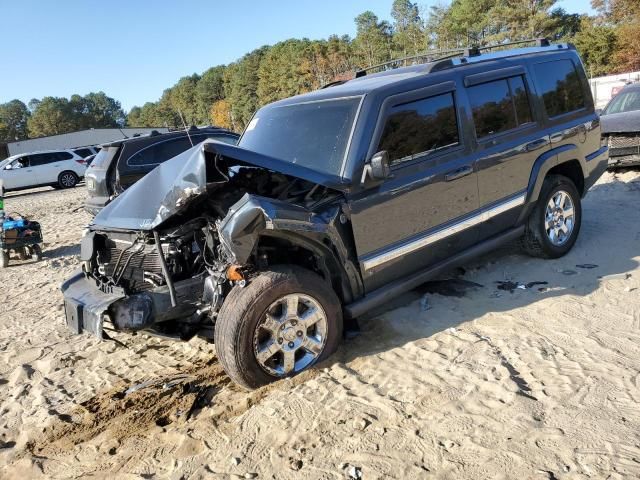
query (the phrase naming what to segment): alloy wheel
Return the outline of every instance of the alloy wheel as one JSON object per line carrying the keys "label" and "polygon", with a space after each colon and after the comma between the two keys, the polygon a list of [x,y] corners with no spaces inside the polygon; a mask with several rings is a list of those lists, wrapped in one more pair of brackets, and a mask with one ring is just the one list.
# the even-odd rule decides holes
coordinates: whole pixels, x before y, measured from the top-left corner
{"label": "alloy wheel", "polygon": [[545,213],[545,230],[548,237],[553,245],[560,246],[567,242],[573,232],[575,224],[575,214],[574,203],[570,195],[566,191],[560,190],[553,194],[547,205]]}
{"label": "alloy wheel", "polygon": [[311,296],[297,293],[286,295],[272,303],[257,326],[254,337],[254,355],[261,368],[271,375],[281,377],[302,371],[318,359],[324,349],[327,338],[328,323],[326,314],[319,302]]}

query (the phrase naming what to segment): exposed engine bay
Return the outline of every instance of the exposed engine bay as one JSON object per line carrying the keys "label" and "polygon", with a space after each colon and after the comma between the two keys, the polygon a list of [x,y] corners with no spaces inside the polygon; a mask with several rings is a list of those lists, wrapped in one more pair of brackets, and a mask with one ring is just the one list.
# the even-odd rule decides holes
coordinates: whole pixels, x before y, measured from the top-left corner
{"label": "exposed engine bay", "polygon": [[[306,249],[278,234],[278,222],[285,222],[287,235],[298,230],[306,235],[315,234],[326,236],[330,226],[339,215],[339,206],[327,217],[318,218],[313,212],[332,204],[341,196],[340,192],[311,181],[229,159],[217,153],[207,153],[206,185],[202,189],[182,188],[170,192],[174,199],[175,211],[168,211],[165,200],[159,211],[162,215],[159,225],[154,225],[150,217],[140,219],[140,229],[121,228],[115,221],[113,227],[108,223],[110,211],[118,209],[116,218],[124,212],[125,202],[138,200],[131,192],[141,191],[147,177],[102,211],[83,240],[81,254],[83,275],[102,293],[115,298],[99,315],[100,332],[92,332],[103,336],[109,328],[128,331],[145,330],[162,335],[187,339],[195,335],[211,338],[217,313],[226,295],[235,285],[244,286],[256,271],[297,258],[298,262],[317,270],[327,269]],[[322,275],[331,276],[326,270]]]}

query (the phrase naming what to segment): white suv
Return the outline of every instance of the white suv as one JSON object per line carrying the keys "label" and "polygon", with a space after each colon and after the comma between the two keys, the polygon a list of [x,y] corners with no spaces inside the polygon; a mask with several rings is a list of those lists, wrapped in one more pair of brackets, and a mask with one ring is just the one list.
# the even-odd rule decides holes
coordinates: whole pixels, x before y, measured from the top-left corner
{"label": "white suv", "polygon": [[85,160],[71,150],[57,150],[53,151],[44,151],[15,155],[0,162],[0,190],[5,191],[16,190],[41,186],[52,186],[56,188],[70,188],[75,186],[84,175],[87,165]]}

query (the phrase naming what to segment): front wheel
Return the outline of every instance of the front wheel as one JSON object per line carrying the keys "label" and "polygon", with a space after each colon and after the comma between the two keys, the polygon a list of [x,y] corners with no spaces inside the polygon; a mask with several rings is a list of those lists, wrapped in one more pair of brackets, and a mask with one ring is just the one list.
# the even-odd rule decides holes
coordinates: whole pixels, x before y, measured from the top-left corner
{"label": "front wheel", "polygon": [[342,311],[340,301],[329,285],[314,273],[296,266],[283,266],[262,272],[245,287],[234,287],[225,300],[218,315],[214,335],[217,354],[223,367],[232,380],[248,389],[254,389],[279,379],[295,375],[327,357],[337,349],[342,332]]}
{"label": "front wheel", "polygon": [[522,243],[525,251],[533,256],[545,258],[558,258],[568,253],[576,242],[581,224],[581,201],[579,193],[573,182],[569,178],[559,175],[550,175],[544,180],[538,201],[527,222]]}

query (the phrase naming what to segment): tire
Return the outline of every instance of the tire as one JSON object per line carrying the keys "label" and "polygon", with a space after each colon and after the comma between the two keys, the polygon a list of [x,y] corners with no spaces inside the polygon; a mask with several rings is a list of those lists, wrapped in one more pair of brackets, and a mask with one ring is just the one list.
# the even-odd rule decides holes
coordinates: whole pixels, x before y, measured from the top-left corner
{"label": "tire", "polygon": [[26,260],[32,257],[31,256],[31,255],[28,247],[24,247],[17,251],[19,260]]}
{"label": "tire", "polygon": [[[543,258],[558,258],[568,253],[576,242],[580,229],[582,216],[580,195],[574,184],[569,178],[559,175],[550,175],[544,180],[538,200],[525,226],[525,233],[522,239],[523,249],[531,256]],[[570,204],[573,208],[573,215],[570,226],[570,217],[568,213]],[[562,213],[556,205],[558,200],[563,204]],[[553,228],[554,225],[563,225],[563,228]],[[552,200],[556,208],[551,208]],[[563,193],[568,199],[562,197]]]}
{"label": "tire", "polygon": [[8,267],[9,263],[9,255],[8,251],[2,250],[0,252],[0,268],[4,268]]}
{"label": "tire", "polygon": [[42,251],[40,246],[36,244],[31,247],[31,259],[35,261],[40,261],[42,258]]}
{"label": "tire", "polygon": [[[314,273],[296,266],[278,266],[269,271],[262,272],[243,288],[235,286],[227,296],[218,314],[214,335],[217,354],[224,369],[232,380],[246,389],[254,389],[270,383],[278,379],[292,376],[325,359],[336,351],[342,334],[343,320],[340,300],[328,284]],[[285,305],[295,305],[295,314],[288,314]],[[302,322],[311,322],[312,318],[321,318],[305,328]],[[262,361],[257,360],[261,353],[263,357]]]}
{"label": "tire", "polygon": [[75,187],[79,181],[78,176],[74,172],[70,171],[63,171],[58,178],[58,182],[57,186],[62,189],[71,188]]}

